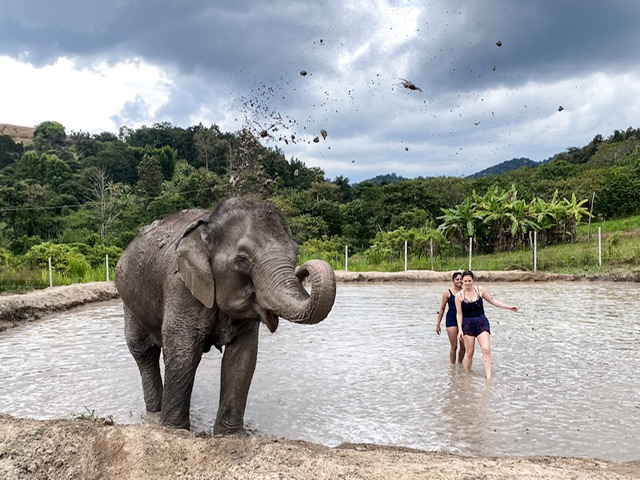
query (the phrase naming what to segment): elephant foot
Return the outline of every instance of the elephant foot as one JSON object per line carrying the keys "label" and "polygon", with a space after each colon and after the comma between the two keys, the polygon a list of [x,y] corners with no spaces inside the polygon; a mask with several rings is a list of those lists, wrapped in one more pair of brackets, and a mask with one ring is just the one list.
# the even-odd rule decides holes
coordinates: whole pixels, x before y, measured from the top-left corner
{"label": "elephant foot", "polygon": [[246,438],[251,436],[251,432],[247,431],[242,425],[238,426],[226,426],[219,424],[214,424],[213,435],[215,437],[225,437],[242,438]]}
{"label": "elephant foot", "polygon": [[190,421],[188,418],[182,421],[173,419],[166,418],[162,418],[160,422],[162,426],[172,429],[181,430],[179,429],[190,430]]}
{"label": "elephant foot", "polygon": [[146,407],[146,411],[149,413],[157,413],[161,411],[161,404],[157,403],[153,403],[151,404],[147,404]]}
{"label": "elephant foot", "polygon": [[222,432],[214,430],[214,434],[212,435],[216,438],[248,438],[252,436],[252,433],[244,429],[237,431]]}
{"label": "elephant foot", "polygon": [[167,428],[175,430],[185,430],[189,431],[190,429],[190,423],[183,424],[177,425],[164,422],[161,422],[161,425]]}
{"label": "elephant foot", "polygon": [[141,418],[144,423],[154,424],[159,425],[160,423],[160,416],[159,412],[148,412],[148,411],[142,414],[141,413]]}

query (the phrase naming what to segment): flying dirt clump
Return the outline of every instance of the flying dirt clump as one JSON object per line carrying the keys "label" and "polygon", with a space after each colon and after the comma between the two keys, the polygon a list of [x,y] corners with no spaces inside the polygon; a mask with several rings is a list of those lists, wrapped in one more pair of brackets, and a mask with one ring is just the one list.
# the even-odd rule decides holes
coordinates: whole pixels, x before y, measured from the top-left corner
{"label": "flying dirt clump", "polygon": [[414,84],[414,83],[408,80],[401,78],[399,79],[402,80],[401,85],[402,86],[410,90],[423,92],[422,91],[422,89]]}

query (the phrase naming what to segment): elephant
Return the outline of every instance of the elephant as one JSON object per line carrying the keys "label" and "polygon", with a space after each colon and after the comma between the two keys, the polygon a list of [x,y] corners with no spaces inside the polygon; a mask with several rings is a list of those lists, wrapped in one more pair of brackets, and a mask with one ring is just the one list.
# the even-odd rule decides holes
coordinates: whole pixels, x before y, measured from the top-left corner
{"label": "elephant", "polygon": [[[271,333],[276,332],[280,316],[294,323],[315,324],[325,319],[333,307],[336,293],[335,273],[327,262],[312,259],[297,268],[298,245],[288,235],[283,215],[277,207],[266,201],[235,197],[222,201],[214,210],[194,209],[184,210],[142,228],[127,247],[116,265],[115,285],[123,303],[125,339],[129,350],[136,362],[141,376],[145,406],[148,412],[159,412],[160,424],[172,428],[190,430],[190,403],[196,370],[203,354],[215,347],[222,353],[219,406],[213,429],[215,435],[243,436],[245,407],[257,359],[259,325],[263,322]],[[162,352],[164,366],[164,384],[161,375],[159,361]]]}

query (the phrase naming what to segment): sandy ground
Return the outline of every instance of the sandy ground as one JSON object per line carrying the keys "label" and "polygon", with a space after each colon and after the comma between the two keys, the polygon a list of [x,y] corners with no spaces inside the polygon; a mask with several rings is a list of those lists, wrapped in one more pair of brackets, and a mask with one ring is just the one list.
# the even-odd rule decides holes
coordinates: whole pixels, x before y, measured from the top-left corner
{"label": "sandy ground", "polygon": [[[0,414],[0,479],[47,479],[51,480],[86,479],[114,480],[119,479],[284,479],[313,480],[333,479],[354,480],[434,479],[479,480],[506,479],[640,479],[640,460],[623,463],[600,460],[553,457],[469,457],[368,444],[342,445],[336,448],[273,437],[256,437],[241,439],[208,437],[184,431],[172,431],[156,425],[115,425],[108,419],[42,421],[22,419]],[[0,331],[54,312],[88,303],[118,298],[113,283],[97,282],[89,284],[50,288],[29,294],[0,296]],[[339,281],[448,281],[449,273],[419,272],[404,272],[396,274],[337,272]],[[512,272],[477,272],[483,281],[543,281],[542,277],[532,278],[527,272],[517,275]],[[555,278],[543,280],[604,280],[600,278]],[[639,281],[635,278],[612,278],[606,280],[623,281]]]}

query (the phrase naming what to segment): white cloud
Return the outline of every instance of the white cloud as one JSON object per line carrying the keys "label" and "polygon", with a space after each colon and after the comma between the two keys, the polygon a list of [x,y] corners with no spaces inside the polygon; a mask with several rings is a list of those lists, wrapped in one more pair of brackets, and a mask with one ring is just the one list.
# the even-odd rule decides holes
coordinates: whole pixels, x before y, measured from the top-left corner
{"label": "white cloud", "polygon": [[111,65],[104,62],[80,69],[72,59],[61,57],[55,63],[39,68],[3,55],[0,59],[3,86],[0,90],[0,103],[3,123],[31,126],[50,120],[62,123],[67,130],[81,130],[93,132],[116,131],[120,125],[116,125],[111,118],[122,110],[127,102],[144,102],[148,107],[149,122],[157,110],[167,101],[171,84],[166,72],[159,68],[139,60],[134,60]]}

